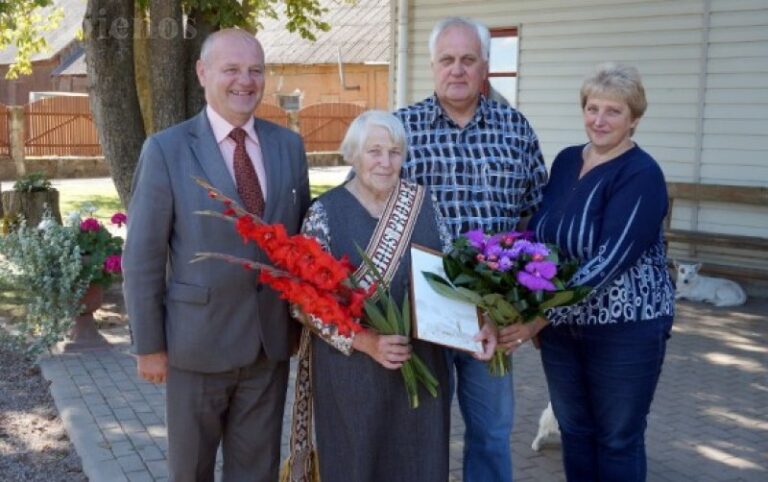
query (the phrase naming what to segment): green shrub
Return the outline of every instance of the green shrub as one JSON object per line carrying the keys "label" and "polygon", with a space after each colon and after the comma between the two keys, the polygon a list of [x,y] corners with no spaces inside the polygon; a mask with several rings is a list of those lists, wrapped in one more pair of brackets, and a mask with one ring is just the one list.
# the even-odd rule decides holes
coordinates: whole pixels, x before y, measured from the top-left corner
{"label": "green shrub", "polygon": [[42,172],[33,172],[20,177],[14,184],[13,189],[14,191],[23,192],[33,192],[52,191],[54,189],[48,176]]}
{"label": "green shrub", "polygon": [[80,300],[91,279],[82,275],[81,253],[77,241],[77,231],[61,225],[47,215],[39,227],[29,227],[22,221],[18,229],[0,238],[0,276],[3,282],[22,290],[26,303],[26,312],[18,328],[17,347],[24,346],[32,353],[37,353],[61,340],[70,329],[73,319],[81,310]]}

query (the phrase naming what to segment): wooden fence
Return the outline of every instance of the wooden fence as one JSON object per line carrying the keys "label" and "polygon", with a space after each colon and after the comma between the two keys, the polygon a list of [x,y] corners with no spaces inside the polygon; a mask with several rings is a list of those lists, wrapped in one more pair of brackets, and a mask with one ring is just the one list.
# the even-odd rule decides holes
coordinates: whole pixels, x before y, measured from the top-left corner
{"label": "wooden fence", "polygon": [[284,127],[288,127],[288,113],[276,105],[261,103],[254,112],[254,115],[258,117],[275,123]]}
{"label": "wooden fence", "polygon": [[300,110],[298,115],[300,128],[300,133],[303,138],[307,152],[326,151],[338,151],[342,140],[351,121],[366,109],[355,104],[337,103],[329,103],[312,105]]}
{"label": "wooden fence", "polygon": [[0,156],[10,156],[10,149],[9,126],[9,117],[8,110],[4,104],[0,104]]}
{"label": "wooden fence", "polygon": [[[38,157],[81,156],[99,156],[103,155],[87,97],[56,97],[44,99],[24,106],[24,155]],[[354,104],[332,103],[310,105],[299,111],[294,121],[298,121],[299,131],[303,138],[307,152],[328,151],[337,151],[348,127],[352,120],[366,109]],[[261,104],[254,113],[258,117],[271,121],[285,127],[289,127],[289,114],[277,106],[269,104]],[[8,108],[0,103],[0,156],[10,156],[10,132]]]}
{"label": "wooden fence", "polygon": [[24,106],[25,126],[25,156],[101,156],[102,152],[97,133],[90,109],[88,97],[56,97],[44,99]]}

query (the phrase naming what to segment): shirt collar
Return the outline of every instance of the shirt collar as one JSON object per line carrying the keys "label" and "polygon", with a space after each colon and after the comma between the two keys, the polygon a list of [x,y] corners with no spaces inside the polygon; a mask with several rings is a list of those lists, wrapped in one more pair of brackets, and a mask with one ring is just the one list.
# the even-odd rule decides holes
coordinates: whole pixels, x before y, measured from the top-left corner
{"label": "shirt collar", "polygon": [[[226,139],[227,139],[230,133],[235,127],[226,120],[209,105],[206,105],[206,113],[212,128],[217,144],[221,144]],[[259,141],[257,137],[253,120],[250,121],[240,127],[245,131],[248,138],[256,144],[259,145]]]}
{"label": "shirt collar", "polygon": [[[435,93],[428,99],[429,110],[427,114],[430,124],[434,125],[438,118],[442,117],[447,121],[455,124],[455,122],[448,116],[440,105],[439,101]],[[484,94],[480,94],[478,106],[472,119],[467,125],[483,120],[487,121],[490,117],[490,108],[488,100]]]}

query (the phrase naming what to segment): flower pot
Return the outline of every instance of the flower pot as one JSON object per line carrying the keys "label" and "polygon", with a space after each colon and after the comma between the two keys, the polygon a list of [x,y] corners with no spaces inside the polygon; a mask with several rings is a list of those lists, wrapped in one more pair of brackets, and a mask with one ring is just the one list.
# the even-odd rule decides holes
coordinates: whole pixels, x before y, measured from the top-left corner
{"label": "flower pot", "polygon": [[95,284],[91,284],[80,299],[80,303],[83,307],[81,314],[74,318],[74,323],[69,335],[69,339],[64,342],[61,347],[62,351],[69,352],[85,351],[89,350],[110,348],[109,342],[101,335],[96,327],[93,314],[101,305],[103,301],[103,287]]}

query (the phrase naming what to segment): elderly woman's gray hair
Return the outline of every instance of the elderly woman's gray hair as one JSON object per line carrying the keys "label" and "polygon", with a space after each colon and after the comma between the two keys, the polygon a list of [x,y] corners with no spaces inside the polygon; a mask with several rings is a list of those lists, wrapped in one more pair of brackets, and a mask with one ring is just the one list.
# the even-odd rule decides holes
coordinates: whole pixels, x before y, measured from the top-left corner
{"label": "elderly woman's gray hair", "polygon": [[647,101],[639,72],[635,67],[616,63],[604,63],[597,66],[594,72],[584,79],[580,92],[581,107],[584,108],[589,97],[605,97],[626,102],[629,108],[633,119],[638,119],[642,117],[647,107]]}
{"label": "elderly woman's gray hair", "polygon": [[449,17],[442,20],[435,25],[430,35],[428,46],[431,60],[435,61],[434,57],[437,40],[444,30],[456,26],[462,26],[474,31],[481,45],[481,53],[483,60],[488,61],[489,57],[491,36],[489,29],[482,23],[470,18],[464,17]]}
{"label": "elderly woman's gray hair", "polygon": [[349,127],[341,144],[340,151],[346,163],[351,164],[361,156],[366,140],[370,132],[373,127],[381,127],[387,131],[393,143],[400,146],[404,154],[407,147],[406,134],[402,123],[395,116],[388,112],[380,110],[369,110],[361,114],[353,120]]}

